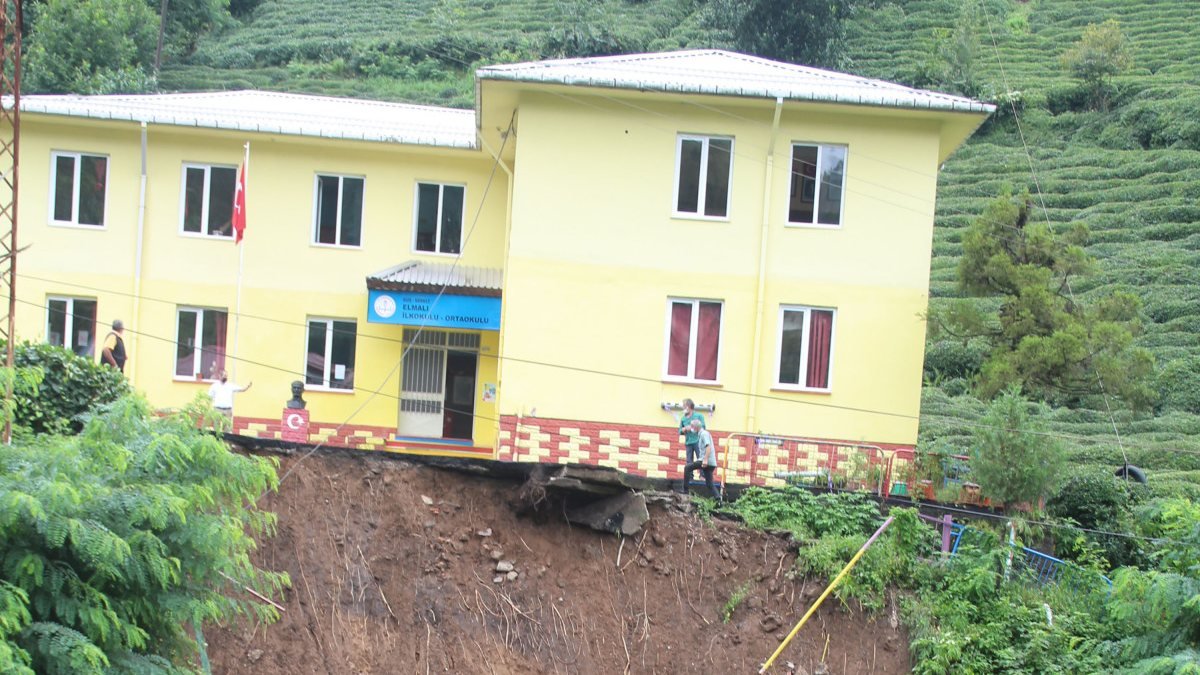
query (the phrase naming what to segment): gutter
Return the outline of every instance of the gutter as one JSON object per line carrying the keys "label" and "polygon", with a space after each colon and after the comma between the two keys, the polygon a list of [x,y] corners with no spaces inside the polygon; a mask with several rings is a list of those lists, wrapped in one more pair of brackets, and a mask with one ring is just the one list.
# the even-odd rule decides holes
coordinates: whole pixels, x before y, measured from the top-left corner
{"label": "gutter", "polygon": [[767,150],[764,183],[757,284],[756,293],[755,317],[751,366],[750,396],[748,402],[745,430],[752,433],[757,429],[757,397],[760,368],[762,334],[765,304],[765,286],[767,267],[767,260],[774,166],[775,147],[784,99],[780,96],[776,98],[770,139]]}

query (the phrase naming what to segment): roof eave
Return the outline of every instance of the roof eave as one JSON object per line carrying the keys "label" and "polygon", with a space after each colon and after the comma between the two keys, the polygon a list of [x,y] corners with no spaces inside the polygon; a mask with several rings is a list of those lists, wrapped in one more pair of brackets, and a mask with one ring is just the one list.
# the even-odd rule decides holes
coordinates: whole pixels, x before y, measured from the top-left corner
{"label": "roof eave", "polygon": [[545,78],[503,70],[490,70],[485,68],[477,71],[476,76],[477,88],[483,80],[503,81],[517,83],[545,85],[549,84],[575,87],[648,91],[661,93],[707,95],[770,99],[782,98],[789,101],[869,106],[875,107],[983,114],[990,115],[995,109],[994,105],[966,99],[950,101],[940,104],[931,101],[927,105],[890,98],[885,95],[875,97],[813,96],[798,96],[792,91],[782,91],[765,88],[724,88],[715,86],[692,89],[667,84],[629,79],[598,80],[582,77]]}

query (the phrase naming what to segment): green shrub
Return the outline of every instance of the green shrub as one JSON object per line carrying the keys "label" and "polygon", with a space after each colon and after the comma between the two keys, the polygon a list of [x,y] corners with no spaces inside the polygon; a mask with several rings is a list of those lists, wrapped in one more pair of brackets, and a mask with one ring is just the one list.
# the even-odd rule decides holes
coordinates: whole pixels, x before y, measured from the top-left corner
{"label": "green shrub", "polygon": [[18,386],[13,392],[16,403],[14,424],[36,433],[73,433],[82,429],[85,416],[129,393],[130,387],[120,372],[84,357],[77,356],[69,350],[42,343],[27,343],[16,346],[14,362],[17,368],[41,370],[42,378],[39,387]]}
{"label": "green shrub", "polygon": [[200,408],[169,418],[153,418],[145,402],[127,396],[90,420],[79,436],[39,436],[0,447],[0,595],[0,671],[25,675],[36,673],[172,673],[192,666],[197,651],[188,627],[249,616],[268,623],[278,617],[272,606],[242,599],[243,585],[277,598],[289,577],[255,568],[249,558],[257,537],[273,532],[275,517],[253,506],[261,494],[278,486],[273,462],[231,453],[222,441],[197,429],[202,422]]}
{"label": "green shrub", "polygon": [[971,473],[973,481],[979,484],[984,495],[994,500],[1008,504],[1024,504],[1036,505],[1039,499],[1050,495],[1060,477],[1065,459],[1062,445],[1055,437],[1046,434],[1046,425],[1037,416],[1046,410],[1044,406],[1031,406],[1016,389],[1008,389],[993,402],[974,434]]}
{"label": "green shrub", "polygon": [[[1070,477],[1047,502],[1048,512],[1053,516],[1069,520],[1087,529],[1108,532],[1129,532],[1134,523],[1134,507],[1149,496],[1148,489],[1136,482],[1116,478],[1111,471],[1101,469],[1082,472]],[[1064,540],[1057,554],[1086,566],[1089,561],[1083,559],[1094,546],[1104,556],[1104,571],[1126,565],[1139,565],[1145,563],[1142,540],[1119,536],[1112,536],[1091,532],[1065,530],[1059,534],[1077,532],[1082,541]]]}
{"label": "green shrub", "polygon": [[794,537],[801,540],[833,536],[860,535],[870,531],[880,520],[878,505],[863,493],[824,493],[816,495],[800,487],[790,486],[777,490],[753,487],[746,490],[728,509],[742,517],[748,527],[764,530],[784,530],[792,532]]}
{"label": "green shrub", "polygon": [[1162,404],[1163,408],[1183,411],[1200,414],[1200,356],[1190,356],[1168,362],[1162,369],[1159,375],[1159,390],[1163,392]]}

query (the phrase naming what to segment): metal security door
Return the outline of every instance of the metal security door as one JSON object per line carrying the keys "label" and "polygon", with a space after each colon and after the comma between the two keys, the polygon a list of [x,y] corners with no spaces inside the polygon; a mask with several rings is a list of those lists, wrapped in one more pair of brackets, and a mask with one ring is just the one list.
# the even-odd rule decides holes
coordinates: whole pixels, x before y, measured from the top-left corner
{"label": "metal security door", "polygon": [[399,408],[398,435],[405,436],[439,438],[443,436],[444,413],[443,408],[445,396],[444,388],[445,378],[447,333],[440,331],[425,330],[420,332],[407,328],[404,332],[404,340],[407,350],[403,360]]}

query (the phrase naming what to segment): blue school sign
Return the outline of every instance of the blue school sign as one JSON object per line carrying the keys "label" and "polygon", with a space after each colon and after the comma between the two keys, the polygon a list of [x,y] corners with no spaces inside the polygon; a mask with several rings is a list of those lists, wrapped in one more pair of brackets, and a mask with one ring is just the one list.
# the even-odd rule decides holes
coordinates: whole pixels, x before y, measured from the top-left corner
{"label": "blue school sign", "polygon": [[402,325],[498,331],[500,327],[501,298],[444,294],[440,296],[430,293],[415,293],[380,290],[369,290],[367,322]]}

